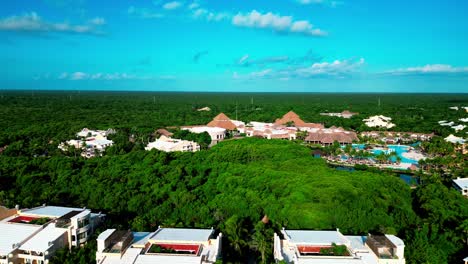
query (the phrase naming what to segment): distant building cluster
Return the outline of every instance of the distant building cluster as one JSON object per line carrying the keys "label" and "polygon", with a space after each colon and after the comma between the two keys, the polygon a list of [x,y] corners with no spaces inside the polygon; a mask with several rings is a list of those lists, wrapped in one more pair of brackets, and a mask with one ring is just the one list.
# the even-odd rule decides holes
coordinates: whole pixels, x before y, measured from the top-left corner
{"label": "distant building cluster", "polygon": [[339,117],[343,118],[348,119],[354,116],[354,115],[358,115],[360,113],[349,112],[351,111],[345,110],[340,113],[320,113],[320,115],[325,116]]}
{"label": "distant building cluster", "polygon": [[[468,126],[461,124],[457,125],[456,123],[452,121],[448,121],[442,120],[443,121],[439,121],[439,125],[442,126],[448,126],[455,130],[455,132],[458,132],[463,130]],[[465,123],[468,119],[463,119],[463,118],[459,120]]]}
{"label": "distant building cluster", "polygon": [[162,135],[160,138],[153,142],[150,142],[145,148],[145,150],[150,150],[155,149],[166,152],[173,152],[177,151],[184,152],[195,152],[200,150],[200,145],[195,142],[191,141],[184,140],[178,139],[173,139],[169,137]]}
{"label": "distant building cluster", "polygon": [[111,146],[115,143],[111,140],[107,139],[108,135],[117,133],[114,129],[102,130],[92,130],[85,128],[76,134],[78,139],[73,139],[62,143],[57,147],[64,151],[68,151],[70,146],[81,150],[81,157],[89,158],[102,155],[106,148]]}
{"label": "distant building cluster", "polygon": [[104,215],[91,213],[91,210],[83,208],[75,208],[51,206],[41,206],[36,208],[19,210],[19,208],[11,209],[0,207],[0,264],[7,264],[34,263],[48,263],[58,249],[65,248],[77,247],[87,242],[89,238],[99,224],[103,221]]}
{"label": "distant building cluster", "polygon": [[391,128],[396,126],[395,124],[391,123],[392,118],[381,115],[376,115],[378,116],[372,116],[366,119],[363,119],[363,120],[368,127],[374,127]]}
{"label": "distant building cluster", "polygon": [[317,231],[295,230],[287,230],[283,229],[280,234],[274,234],[274,257],[276,261],[282,261],[293,264],[325,264],[323,263],[332,264],[352,263],[359,264],[405,264],[404,251],[404,242],[399,238],[393,235],[378,235],[358,236],[345,236],[339,230],[333,231]]}
{"label": "distant building cluster", "polygon": [[124,264],[133,263],[137,264],[154,263],[181,263],[205,264],[214,263],[221,257],[221,251],[222,233],[216,234],[215,229],[195,229],[173,228],[159,228],[154,232],[142,232],[120,231],[113,229],[109,229],[100,234],[97,241],[96,264]]}
{"label": "distant building cluster", "polygon": [[367,137],[380,140],[388,144],[402,143],[406,143],[414,141],[430,141],[434,137],[434,133],[429,134],[425,133],[405,132],[380,131],[366,131],[361,133],[361,137]]}

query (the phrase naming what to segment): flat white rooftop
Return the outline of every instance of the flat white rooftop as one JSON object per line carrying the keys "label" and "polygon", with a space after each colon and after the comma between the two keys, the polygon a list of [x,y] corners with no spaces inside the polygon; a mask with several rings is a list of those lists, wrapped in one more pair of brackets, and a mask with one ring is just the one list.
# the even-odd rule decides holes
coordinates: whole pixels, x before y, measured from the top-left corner
{"label": "flat white rooftop", "polygon": [[151,264],[158,263],[177,264],[200,264],[200,257],[192,256],[174,256],[154,255],[140,255],[133,264]]}
{"label": "flat white rooftop", "polygon": [[46,217],[60,217],[72,211],[81,211],[85,209],[81,208],[72,208],[68,207],[50,206],[42,206],[44,207],[40,207],[29,209],[21,210],[21,215],[32,215]]}
{"label": "flat white rooftop", "polygon": [[203,242],[207,242],[214,230],[212,229],[194,229],[172,228],[161,228],[154,233],[154,235],[149,239],[153,240],[164,241],[182,241]]}
{"label": "flat white rooftop", "polygon": [[458,179],[454,179],[453,182],[462,189],[467,189],[468,187],[468,178],[456,178]]}
{"label": "flat white rooftop", "polygon": [[49,225],[22,245],[19,249],[23,250],[41,252],[47,251],[51,246],[48,242],[52,242],[56,240],[67,232],[67,229],[63,228],[57,228],[51,224]]}
{"label": "flat white rooftop", "polygon": [[0,223],[0,255],[7,255],[14,249],[11,245],[21,243],[26,239],[42,227],[35,225],[11,223]]}
{"label": "flat white rooftop", "polygon": [[346,244],[346,240],[339,232],[335,231],[323,231],[301,230],[283,230],[288,237],[290,241],[297,244],[314,245],[326,245],[334,243],[339,244]]}

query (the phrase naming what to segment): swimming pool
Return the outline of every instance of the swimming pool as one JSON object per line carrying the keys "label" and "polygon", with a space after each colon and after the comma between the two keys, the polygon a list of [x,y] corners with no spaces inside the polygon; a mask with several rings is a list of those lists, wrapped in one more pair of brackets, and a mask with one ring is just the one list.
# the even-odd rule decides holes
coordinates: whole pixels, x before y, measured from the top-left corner
{"label": "swimming pool", "polygon": [[[401,158],[401,162],[404,163],[418,164],[418,161],[416,160],[405,158],[402,154],[407,152],[410,150],[410,146],[404,145],[389,145],[387,146],[388,150],[383,150],[378,148],[370,150],[374,155],[378,155],[383,152],[387,154],[392,152],[396,152],[397,155]],[[352,147],[359,150],[364,150],[365,146],[365,144],[352,144]],[[392,161],[395,162],[397,158],[393,157],[392,156]]]}

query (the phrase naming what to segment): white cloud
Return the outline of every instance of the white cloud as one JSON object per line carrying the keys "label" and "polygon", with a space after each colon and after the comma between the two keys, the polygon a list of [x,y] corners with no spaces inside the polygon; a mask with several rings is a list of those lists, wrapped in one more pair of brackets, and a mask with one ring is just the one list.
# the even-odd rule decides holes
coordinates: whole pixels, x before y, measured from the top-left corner
{"label": "white cloud", "polygon": [[[99,30],[99,26],[106,21],[102,18],[96,18],[90,21],[89,23],[80,25],[72,25],[67,22],[57,23],[53,23],[45,21],[35,12],[31,12],[29,13],[25,13],[22,15],[16,15],[0,19],[0,31],[34,32],[51,33],[51,32],[60,33],[92,34],[97,35],[104,33]],[[94,23],[98,21],[98,24]]]}
{"label": "white cloud", "polygon": [[174,10],[179,8],[183,6],[184,5],[180,2],[176,1],[171,1],[173,2],[169,2],[163,5],[163,8],[167,10]]}
{"label": "white cloud", "polygon": [[105,25],[106,23],[105,19],[100,17],[95,17],[97,18],[92,19],[88,22],[90,22],[90,24],[99,25],[97,26],[101,25]]}
{"label": "white cloud", "polygon": [[196,8],[200,7],[200,4],[196,2],[194,2],[187,7],[192,10],[194,9],[198,9]]}
{"label": "white cloud", "polygon": [[249,13],[243,14],[244,13],[239,13],[232,18],[232,24],[236,26],[243,27],[255,28],[264,29],[270,29],[278,32],[282,32],[297,33],[312,36],[325,36],[326,32],[314,27],[309,21],[303,20],[298,21],[294,20],[292,16],[281,16],[270,12],[263,14],[255,10],[254,10]]}
{"label": "white cloud", "polygon": [[213,12],[203,8],[199,8],[194,10],[193,11],[193,17],[197,19],[205,19],[208,21],[215,21],[217,22],[226,19],[228,19],[232,16],[228,13],[224,12]]}
{"label": "white cloud", "polygon": [[58,80],[68,80],[73,81],[92,80],[107,81],[118,80],[140,80],[151,79],[151,77],[145,77],[124,73],[96,73],[76,72],[70,73],[64,72],[57,77]]}
{"label": "white cloud", "polygon": [[165,16],[162,14],[146,8],[139,8],[132,6],[130,6],[127,11],[128,14],[132,16],[134,16],[145,19],[150,19],[161,18]]}
{"label": "white cloud", "polygon": [[69,80],[81,80],[88,79],[89,77],[89,75],[85,73],[81,72],[76,72],[71,74],[70,75]]}
{"label": "white cloud", "polygon": [[317,76],[341,76],[353,73],[357,71],[360,67],[364,65],[365,60],[362,58],[357,61],[353,60],[336,60],[333,62],[329,62],[315,63],[308,67],[296,69],[294,73],[298,76],[307,78]]}
{"label": "white cloud", "polygon": [[277,79],[283,81],[287,81],[293,79],[323,78],[343,78],[350,75],[358,73],[365,62],[363,58],[356,60],[338,60],[331,62],[312,63],[312,65],[305,67],[288,67],[277,69],[268,69],[249,73],[245,75],[240,75],[236,72],[233,78],[238,79],[245,79],[249,80],[254,79],[263,79],[267,78],[272,79]]}
{"label": "white cloud", "polygon": [[441,64],[427,64],[429,65],[422,66],[394,69],[396,70],[385,71],[384,74],[397,75],[421,75],[442,74],[452,74],[461,73],[468,74],[468,67],[455,67],[451,65]]}

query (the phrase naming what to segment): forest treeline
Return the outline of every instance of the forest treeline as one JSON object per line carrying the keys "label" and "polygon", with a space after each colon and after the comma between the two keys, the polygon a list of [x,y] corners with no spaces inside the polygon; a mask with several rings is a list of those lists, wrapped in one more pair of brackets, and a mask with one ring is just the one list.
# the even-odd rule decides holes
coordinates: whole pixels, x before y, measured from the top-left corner
{"label": "forest treeline", "polygon": [[[332,169],[322,159],[314,159],[309,148],[295,142],[251,138],[225,141],[208,150],[192,153],[166,153],[155,150],[144,152],[143,147],[155,129],[163,126],[206,123],[215,114],[195,111],[197,107],[210,103],[210,107],[235,116],[225,98],[217,95],[198,95],[192,98],[184,94],[157,97],[150,94],[107,95],[102,93],[94,99],[88,94],[85,100],[63,95],[22,94],[0,99],[1,145],[9,145],[0,156],[0,204],[12,207],[18,204],[23,208],[44,204],[83,207],[107,214],[106,227],[142,231],[154,231],[158,226],[175,227],[215,228],[224,234],[223,259],[224,263],[245,263],[253,258],[264,263],[272,263],[272,233],[283,227],[290,229],[339,229],[343,234],[391,233],[400,236],[406,243],[405,253],[408,263],[455,263],[466,257],[468,226],[468,200],[447,185],[443,177],[437,174],[423,176],[421,185],[414,191],[393,174],[362,171],[348,172]],[[73,153],[63,153],[57,149],[58,142],[71,138],[84,127],[101,129],[116,128],[119,132],[112,137],[116,144],[107,150],[103,157],[85,159]],[[255,108],[276,109],[267,115],[265,110],[252,110],[253,118],[266,121],[280,115],[295,103],[302,117],[316,100],[312,97],[306,98],[301,111],[301,97],[294,95],[288,100],[270,95],[278,100],[255,98]],[[60,252],[54,263],[93,263],[95,250],[92,242],[84,248],[70,252]],[[360,107],[364,99],[350,100],[325,96],[324,105],[329,101],[353,103],[352,110]],[[251,103],[249,95],[238,95],[247,101],[246,107]],[[214,106],[215,98],[219,100],[219,110]],[[317,121],[306,117],[306,121]]]}

